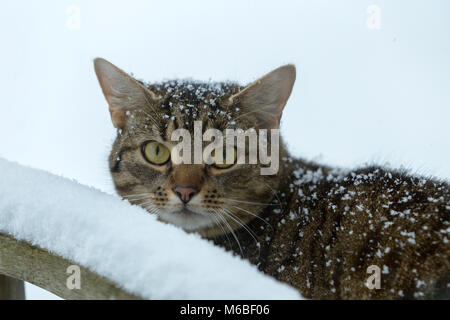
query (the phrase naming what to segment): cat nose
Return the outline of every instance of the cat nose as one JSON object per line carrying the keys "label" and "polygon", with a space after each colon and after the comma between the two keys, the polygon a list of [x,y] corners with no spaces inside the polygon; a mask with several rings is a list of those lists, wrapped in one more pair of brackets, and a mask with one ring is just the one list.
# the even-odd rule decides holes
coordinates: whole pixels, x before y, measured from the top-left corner
{"label": "cat nose", "polygon": [[190,186],[176,185],[173,189],[173,190],[181,200],[184,203],[188,203],[195,194],[198,193],[198,188],[195,186]]}

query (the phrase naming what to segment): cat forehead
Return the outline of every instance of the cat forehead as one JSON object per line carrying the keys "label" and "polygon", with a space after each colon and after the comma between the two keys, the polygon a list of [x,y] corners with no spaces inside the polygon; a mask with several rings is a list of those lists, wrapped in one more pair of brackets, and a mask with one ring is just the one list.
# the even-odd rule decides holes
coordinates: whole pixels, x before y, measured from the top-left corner
{"label": "cat forehead", "polygon": [[[222,129],[235,125],[234,120],[239,110],[239,107],[231,105],[229,97],[239,92],[243,88],[236,83],[228,82],[204,82],[189,80],[172,80],[161,83],[151,84],[145,86],[154,93],[158,100],[156,104],[145,108],[141,114],[140,120],[146,122],[145,129],[155,130],[155,126],[162,135],[166,135],[175,129],[182,128],[192,130],[195,121],[202,121],[205,129],[211,127]],[[155,113],[157,113],[156,121],[155,125]]]}
{"label": "cat forehead", "polygon": [[226,111],[229,106],[229,97],[238,92],[241,88],[236,83],[228,82],[205,82],[184,79],[180,80],[174,80],[165,82],[161,84],[148,87],[164,100],[161,105],[161,109],[168,110],[173,114],[179,116],[184,115],[195,121],[196,115],[205,116],[205,109],[210,115],[215,112],[217,113]]}
{"label": "cat forehead", "polygon": [[175,101],[180,103],[184,102],[194,104],[208,104],[213,105],[219,101],[216,100],[222,100],[240,91],[241,87],[237,84],[232,82],[205,82],[187,79],[180,79],[176,80],[171,80],[160,83],[153,84],[146,86],[160,98],[164,98],[167,100]]}

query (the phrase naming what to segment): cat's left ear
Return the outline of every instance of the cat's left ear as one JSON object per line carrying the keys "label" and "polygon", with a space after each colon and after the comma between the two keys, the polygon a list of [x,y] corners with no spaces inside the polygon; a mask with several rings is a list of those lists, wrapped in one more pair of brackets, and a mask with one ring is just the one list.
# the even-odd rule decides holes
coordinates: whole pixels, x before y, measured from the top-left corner
{"label": "cat's left ear", "polygon": [[250,117],[256,117],[259,128],[272,129],[279,128],[280,121],[283,110],[291,93],[296,77],[296,70],[294,65],[286,65],[276,69],[249,85],[238,93],[231,97],[232,101],[238,103],[241,107],[243,112]]}
{"label": "cat's left ear", "polygon": [[108,103],[112,121],[115,127],[121,129],[125,126],[127,118],[127,111],[131,111],[149,104],[152,104],[156,99],[154,93],[120,69],[115,66],[106,60],[101,58],[96,58],[94,61],[94,66],[101,88]]}

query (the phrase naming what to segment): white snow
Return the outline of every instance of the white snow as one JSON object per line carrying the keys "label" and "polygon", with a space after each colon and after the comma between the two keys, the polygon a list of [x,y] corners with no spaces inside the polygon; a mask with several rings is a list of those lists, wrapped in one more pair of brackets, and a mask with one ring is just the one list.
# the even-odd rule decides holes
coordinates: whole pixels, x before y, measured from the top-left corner
{"label": "white snow", "polygon": [[128,291],[149,299],[297,299],[301,298],[296,290],[263,274],[248,262],[232,255],[195,235],[186,233],[180,229],[157,221],[155,216],[116,197],[67,179],[40,170],[28,168],[0,158],[0,231],[10,234],[19,239],[25,240],[78,263],[112,280]]}

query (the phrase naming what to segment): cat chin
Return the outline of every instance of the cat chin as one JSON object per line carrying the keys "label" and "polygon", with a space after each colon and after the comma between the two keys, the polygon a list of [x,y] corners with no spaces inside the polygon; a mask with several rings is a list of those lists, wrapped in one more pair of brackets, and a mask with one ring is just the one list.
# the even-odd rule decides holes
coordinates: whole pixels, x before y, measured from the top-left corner
{"label": "cat chin", "polygon": [[159,212],[158,217],[160,220],[174,225],[180,227],[186,231],[190,231],[191,232],[210,227],[210,226],[214,225],[214,221],[209,217],[202,214],[191,211],[186,211],[182,210],[177,212]]}

